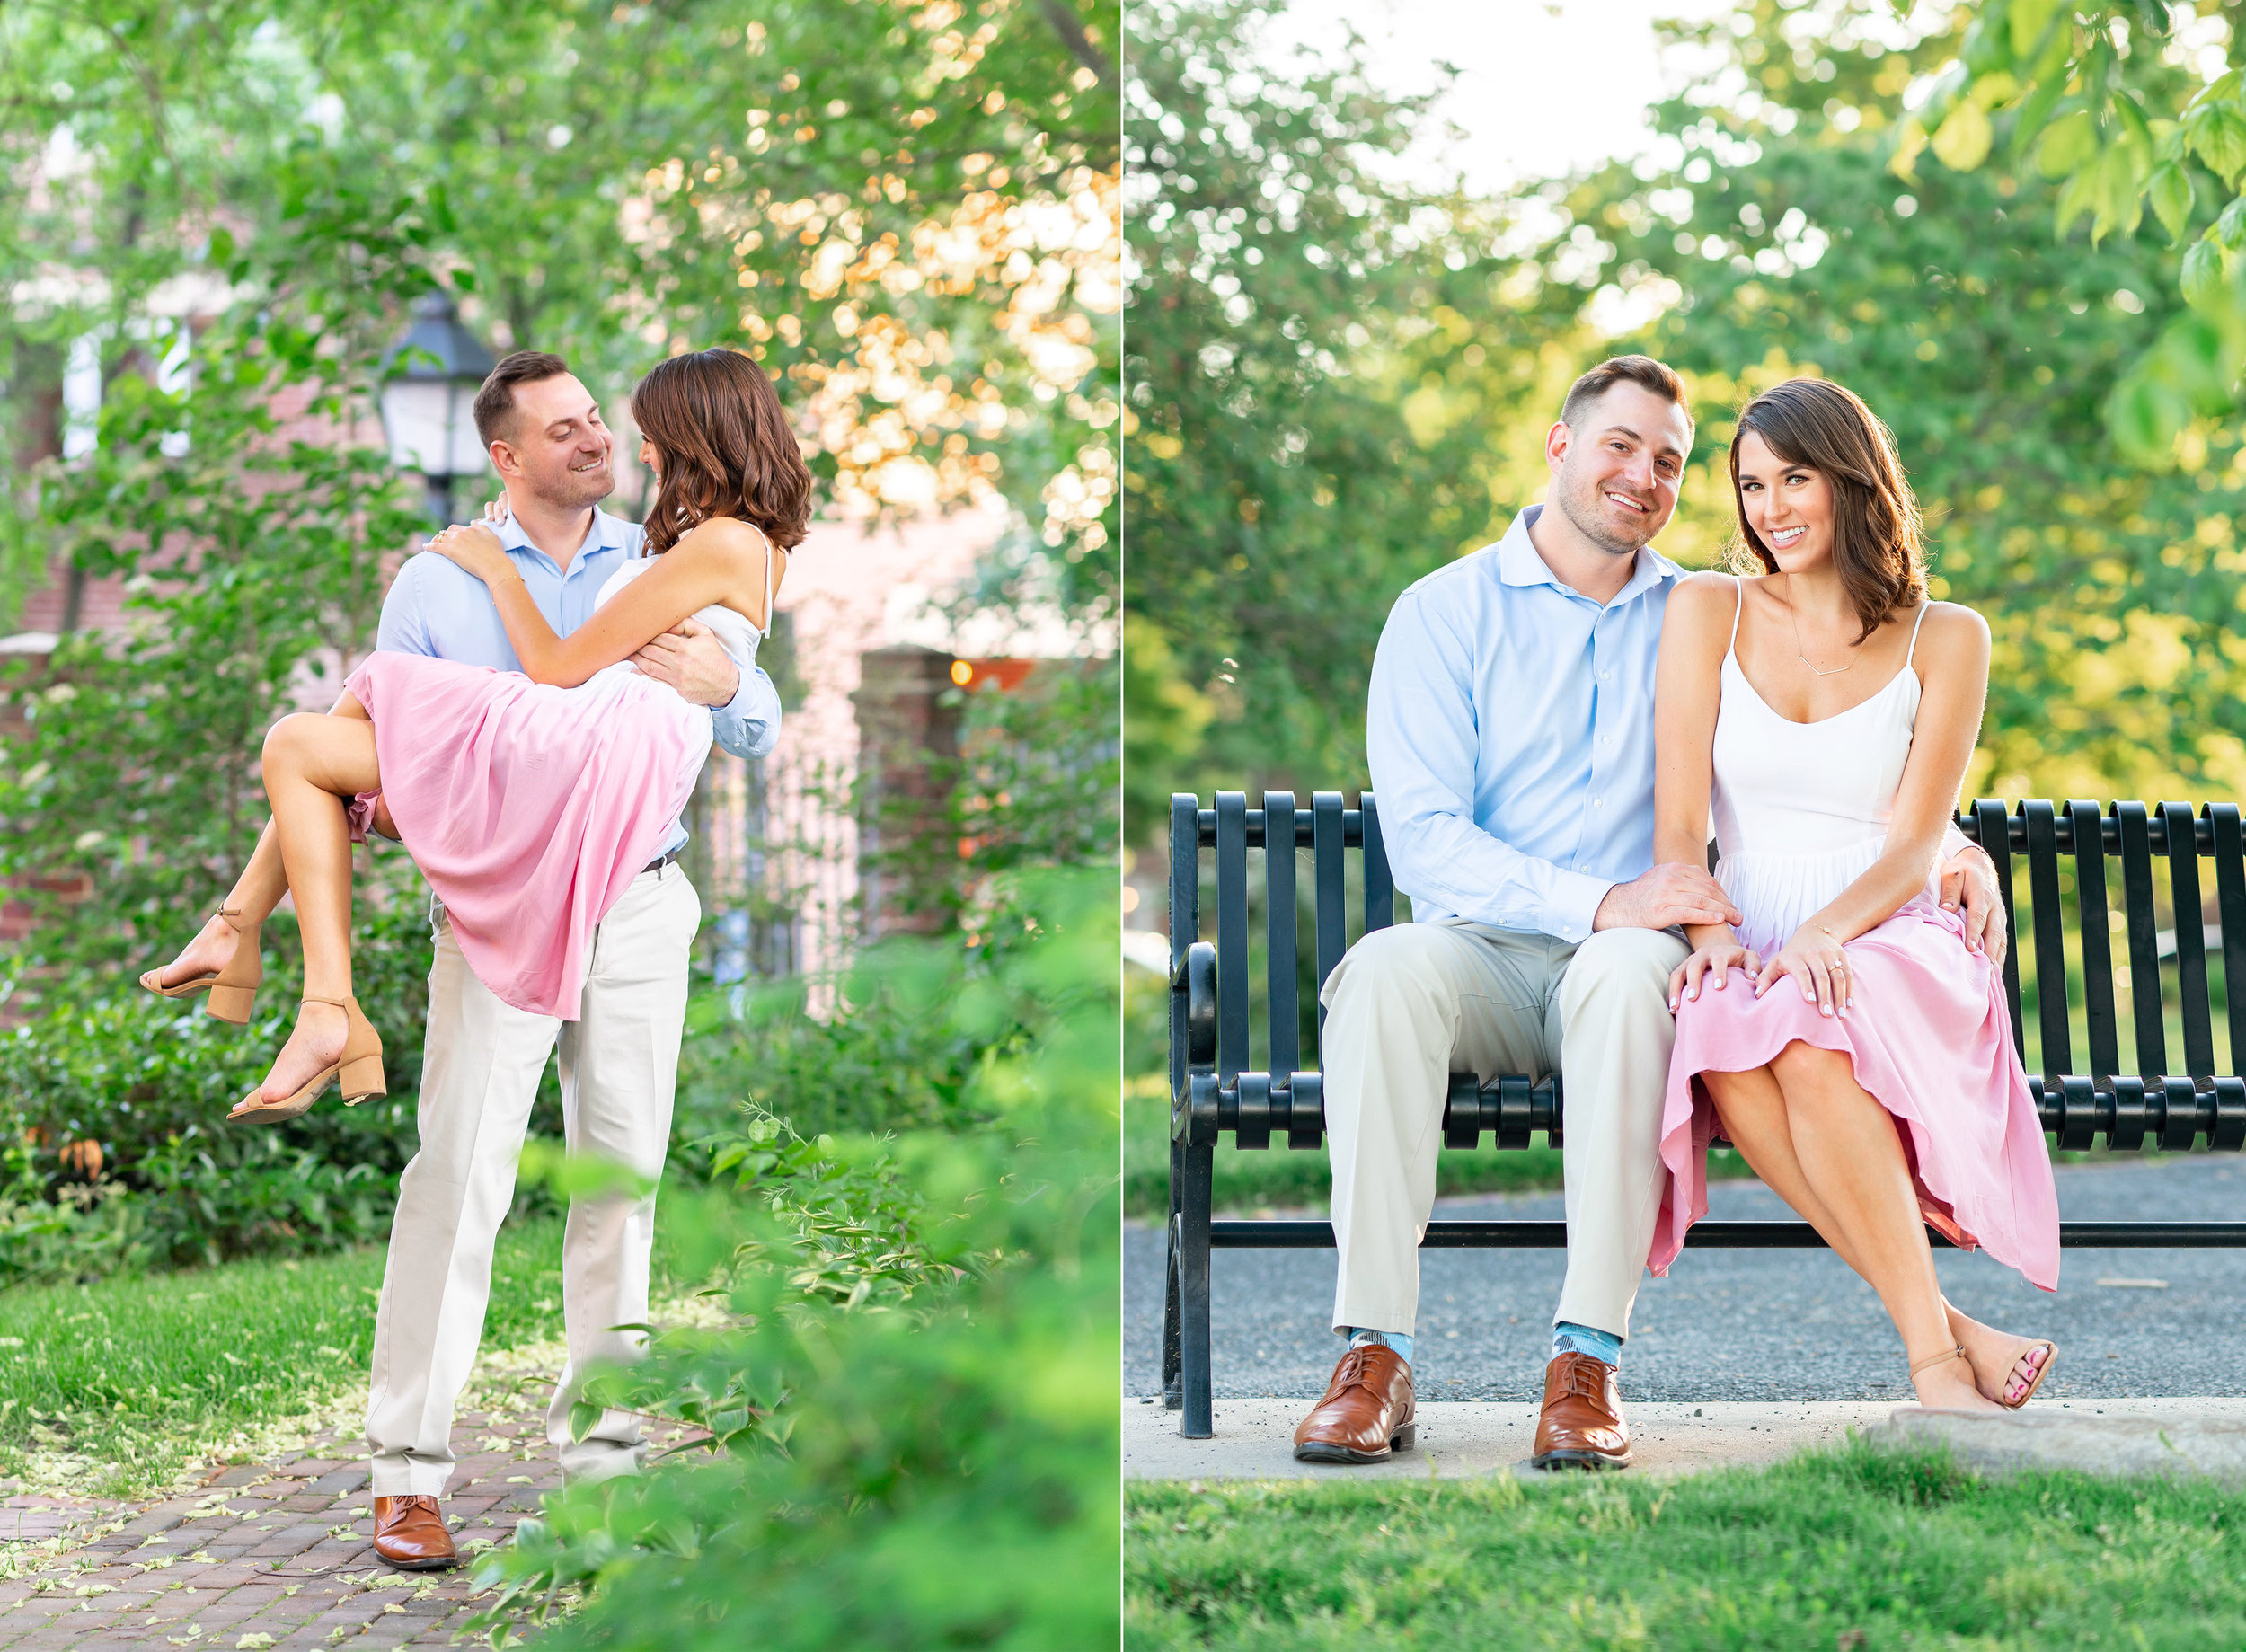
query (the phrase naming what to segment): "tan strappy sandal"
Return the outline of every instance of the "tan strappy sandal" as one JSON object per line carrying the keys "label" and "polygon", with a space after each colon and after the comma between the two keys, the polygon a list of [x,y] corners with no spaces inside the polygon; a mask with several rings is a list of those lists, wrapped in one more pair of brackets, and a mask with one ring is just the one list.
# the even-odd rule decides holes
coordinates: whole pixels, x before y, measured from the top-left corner
{"label": "tan strappy sandal", "polygon": [[206,973],[169,986],[159,984],[160,970],[146,971],[139,978],[144,988],[169,999],[181,999],[208,989],[210,996],[205,1007],[208,1014],[234,1025],[244,1025],[251,1020],[257,989],[261,980],[261,923],[241,924],[241,909],[219,908],[215,914],[226,922],[239,938],[234,957],[223,969]]}
{"label": "tan strappy sandal", "polygon": [[[2056,1362],[2056,1345],[2046,1339],[2034,1342],[2027,1352],[2031,1353],[2039,1348],[2044,1351],[2044,1359],[2035,1369],[2035,1374],[2017,1399],[2009,1400],[2003,1397],[2001,1387],[1999,1395],[1992,1396],[1996,1403],[2009,1409],[2016,1410],[2025,1406],[2032,1398]],[[2023,1354],[2006,1369],[2004,1386],[2009,1384]]]}
{"label": "tan strappy sandal", "polygon": [[1954,1359],[1966,1362],[1971,1371],[1970,1358],[1959,1344],[1950,1349],[1925,1357],[1911,1364],[1908,1368],[1908,1377],[1914,1380],[1917,1374],[1929,1368]]}
{"label": "tan strappy sandal", "polygon": [[277,1102],[260,1101],[262,1086],[252,1091],[227,1116],[227,1122],[278,1122],[301,1116],[317,1101],[331,1082],[339,1082],[346,1105],[386,1093],[380,1038],[352,996],[342,1000],[307,997],[299,1002],[326,1003],[346,1010],[348,1036],[338,1063],[323,1070],[291,1095]]}

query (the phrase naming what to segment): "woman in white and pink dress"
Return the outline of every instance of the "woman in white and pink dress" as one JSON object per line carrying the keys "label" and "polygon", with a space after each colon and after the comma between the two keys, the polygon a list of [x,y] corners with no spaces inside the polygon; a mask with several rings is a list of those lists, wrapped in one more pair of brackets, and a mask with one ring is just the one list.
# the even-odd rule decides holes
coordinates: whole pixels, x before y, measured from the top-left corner
{"label": "woman in white and pink dress", "polygon": [[1936,1277],[1925,1224],[2053,1290],[2059,1263],[2056,1199],[2043,1134],[2013,1043],[1996,959],[1974,946],[1930,880],[1976,738],[1985,693],[1989,632],[1971,609],[1927,600],[1917,511],[1886,428],[1851,392],[1803,378],[1759,395],[1742,411],[1729,456],[1741,529],[1759,576],[1695,575],[1680,583],[1667,610],[1657,683],[1656,861],[1700,862],[1713,808],[1719,879],[1746,923],[1688,929],[1693,952],[1671,982],[1677,1031],[1662,1127],[1667,1193],[1649,1265],[1664,1274],[1706,1206],[1704,1153],[1720,1135],[1876,1290],[1901,1335],[1918,1398],[1930,1406],[1978,1410],[2025,1404],[2051,1366],[2055,1347],[1982,1326],[1946,1303]]}
{"label": "woman in white and pink dress", "polygon": [[[338,1082],[347,1102],[384,1091],[380,1043],[351,994],[349,843],[378,791],[405,844],[444,906],[468,966],[500,1001],[538,1015],[576,1017],[592,932],[659,847],[690,792],[712,742],[708,713],[629,664],[632,654],[690,615],[707,625],[744,671],[751,666],[791,550],[805,536],[812,481],[769,377],[745,355],[717,349],[674,358],[654,368],[633,392],[632,411],[659,483],[641,554],[612,574],[588,621],[565,639],[553,633],[496,535],[482,526],[445,529],[429,546],[486,582],[524,671],[505,672],[419,655],[376,652],[351,675],[334,712],[286,717],[267,736],[263,768],[280,861],[300,923],[305,994],[296,1029],[266,1079],[228,1117],[269,1121],[297,1116]],[[257,977],[255,930],[282,893],[262,848],[197,947],[223,923],[241,935],[225,965],[173,983],[151,971],[143,983],[170,996],[212,989],[212,1012],[245,1021]]]}

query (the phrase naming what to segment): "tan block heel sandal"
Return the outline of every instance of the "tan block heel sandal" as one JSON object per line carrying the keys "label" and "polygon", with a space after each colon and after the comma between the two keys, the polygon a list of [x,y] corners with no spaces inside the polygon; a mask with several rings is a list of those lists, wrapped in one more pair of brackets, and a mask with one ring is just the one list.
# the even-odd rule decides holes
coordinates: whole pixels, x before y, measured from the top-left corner
{"label": "tan block heel sandal", "polygon": [[279,1122],[300,1116],[315,1103],[332,1082],[339,1082],[346,1105],[386,1093],[380,1038],[352,996],[342,1000],[306,998],[299,1002],[326,1003],[346,1010],[348,1038],[337,1062],[318,1073],[291,1095],[277,1102],[261,1102],[261,1085],[246,1095],[227,1116],[228,1122]]}
{"label": "tan block heel sandal", "polygon": [[211,1016],[234,1025],[246,1025],[252,1014],[256,993],[261,979],[261,923],[239,923],[240,909],[221,908],[216,913],[240,936],[234,958],[220,970],[205,973],[169,986],[159,985],[157,969],[144,973],[139,979],[144,988],[169,999],[181,999],[207,990],[210,995],[205,1008]]}

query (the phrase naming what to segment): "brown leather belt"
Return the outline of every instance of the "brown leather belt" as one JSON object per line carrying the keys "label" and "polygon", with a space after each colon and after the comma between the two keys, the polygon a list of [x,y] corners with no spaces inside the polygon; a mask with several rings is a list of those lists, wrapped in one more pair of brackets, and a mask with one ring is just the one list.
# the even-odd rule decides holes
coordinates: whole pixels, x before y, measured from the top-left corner
{"label": "brown leather belt", "polygon": [[643,870],[646,872],[657,872],[679,860],[679,851],[672,850],[649,863]]}

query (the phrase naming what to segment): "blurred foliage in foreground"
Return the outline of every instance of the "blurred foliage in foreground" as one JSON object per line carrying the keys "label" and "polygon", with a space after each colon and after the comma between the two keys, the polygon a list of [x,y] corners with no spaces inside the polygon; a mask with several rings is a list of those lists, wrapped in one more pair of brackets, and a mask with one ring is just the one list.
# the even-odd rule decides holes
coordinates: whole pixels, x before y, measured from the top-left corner
{"label": "blurred foliage in foreground", "polygon": [[1118,1282],[1116,950],[1111,879],[1080,871],[1030,874],[1012,885],[1006,908],[1023,940],[989,956],[921,941],[884,943],[866,963],[898,997],[948,1020],[986,1050],[966,1101],[991,1123],[975,1133],[804,1138],[756,1109],[707,1143],[714,1185],[695,1196],[667,1195],[663,1221],[709,1268],[730,1324],[661,1334],[641,1364],[590,1379],[588,1401],[622,1405],[707,1429],[709,1437],[635,1476],[558,1492],[478,1576],[499,1593],[479,1625],[502,1645],[544,1623],[541,1647],[616,1648],[1089,1647],[1116,1644]]}
{"label": "blurred foliage in foreground", "polygon": [[[1153,849],[1169,791],[1362,784],[1364,682],[1386,611],[1411,580],[1491,541],[1546,485],[1540,441],[1571,377],[1611,352],[1646,348],[1685,371],[1700,417],[1698,458],[1662,550],[1693,567],[1716,561],[1733,527],[1722,460],[1733,408],[1776,378],[1810,372],[1850,384],[1890,422],[1931,520],[1937,594],[1980,608],[1996,633],[1991,702],[1968,791],[2016,797],[2246,795],[2246,545],[2237,530],[2246,465],[2235,418],[2192,420],[2159,470],[2115,447],[2104,419],[2120,382],[2186,314],[2181,251],[2153,220],[2053,236],[2069,184],[2008,154],[1928,149],[1895,175],[1906,103],[1967,50],[1976,8],[1919,9],[1906,24],[1884,0],[1804,7],[1756,0],[1675,32],[1696,65],[1693,82],[1654,112],[1658,140],[1645,159],[1489,199],[1396,182],[1419,105],[1380,94],[1356,49],[1284,63],[1262,46],[1263,5],[1154,0],[1132,9],[1125,202],[1133,249],[1128,405],[1144,428],[1129,468],[1131,656],[1127,664],[1127,842]],[[2198,72],[2148,46],[2129,58],[2128,85],[2180,107]],[[2215,190],[2199,189],[2183,223],[2187,237],[2215,221]]]}

